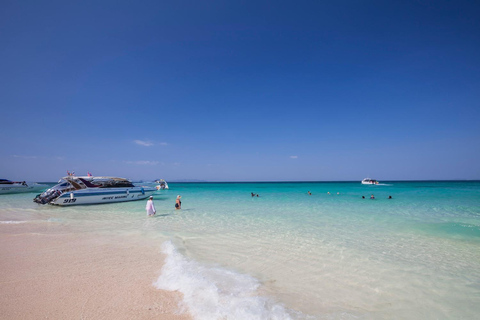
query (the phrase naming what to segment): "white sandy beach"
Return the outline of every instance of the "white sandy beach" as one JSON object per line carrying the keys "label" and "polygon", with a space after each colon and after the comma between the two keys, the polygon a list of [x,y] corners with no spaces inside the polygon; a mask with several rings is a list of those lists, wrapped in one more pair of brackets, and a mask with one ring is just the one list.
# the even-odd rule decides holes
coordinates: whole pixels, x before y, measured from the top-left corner
{"label": "white sandy beach", "polygon": [[178,303],[182,298],[181,294],[168,292],[156,289],[152,284],[158,277],[164,261],[158,244],[148,243],[146,239],[135,243],[124,243],[117,237],[96,236],[91,234],[75,233],[62,226],[42,226],[34,223],[0,224],[0,319],[180,319],[190,319],[189,315],[179,313]]}

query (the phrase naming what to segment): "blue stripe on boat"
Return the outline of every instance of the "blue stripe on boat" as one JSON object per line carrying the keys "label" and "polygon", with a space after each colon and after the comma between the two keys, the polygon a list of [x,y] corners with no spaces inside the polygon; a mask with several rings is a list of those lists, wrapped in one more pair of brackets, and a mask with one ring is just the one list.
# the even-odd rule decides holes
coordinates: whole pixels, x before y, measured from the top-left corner
{"label": "blue stripe on boat", "polygon": [[[79,193],[73,192],[74,197],[94,196],[103,195],[107,196],[110,195],[127,195],[126,191],[113,191],[111,192],[97,192]],[[70,191],[66,193],[62,194],[59,198],[70,198]],[[129,190],[129,194],[133,194],[142,193],[142,191],[140,190]],[[143,194],[144,193],[150,192],[153,191],[157,191],[155,190],[144,190]]]}

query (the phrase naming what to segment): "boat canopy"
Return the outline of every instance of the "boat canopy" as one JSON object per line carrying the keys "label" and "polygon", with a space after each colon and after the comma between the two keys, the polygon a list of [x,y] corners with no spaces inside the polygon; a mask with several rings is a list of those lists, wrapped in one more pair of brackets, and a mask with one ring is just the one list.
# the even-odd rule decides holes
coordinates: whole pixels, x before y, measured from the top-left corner
{"label": "boat canopy", "polygon": [[133,183],[127,179],[115,177],[103,177],[85,176],[81,177],[71,176],[67,176],[62,178],[59,182],[60,184],[62,180],[71,184],[75,189],[96,188],[117,188],[134,187]]}

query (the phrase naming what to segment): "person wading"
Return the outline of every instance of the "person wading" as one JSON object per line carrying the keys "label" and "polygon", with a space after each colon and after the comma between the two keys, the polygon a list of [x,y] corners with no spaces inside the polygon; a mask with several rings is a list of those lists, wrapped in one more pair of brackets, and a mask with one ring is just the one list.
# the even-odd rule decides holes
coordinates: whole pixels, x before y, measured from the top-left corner
{"label": "person wading", "polygon": [[181,209],[181,197],[179,194],[176,199],[175,208],[176,210]]}
{"label": "person wading", "polygon": [[156,214],[156,210],[153,201],[153,196],[150,196],[148,201],[147,202],[146,207],[147,215],[150,216],[154,216]]}

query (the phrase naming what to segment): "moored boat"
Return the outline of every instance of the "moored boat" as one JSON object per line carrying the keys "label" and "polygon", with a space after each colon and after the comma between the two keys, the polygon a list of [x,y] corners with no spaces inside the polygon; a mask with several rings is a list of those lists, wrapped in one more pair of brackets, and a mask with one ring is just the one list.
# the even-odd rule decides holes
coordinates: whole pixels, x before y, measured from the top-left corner
{"label": "moored boat", "polygon": [[33,201],[40,204],[48,204],[64,206],[69,205],[95,204],[121,202],[138,200],[147,198],[155,192],[156,188],[145,186],[135,186],[130,180],[116,177],[90,176],[77,177],[69,175],[60,179],[57,185],[36,196]]}
{"label": "moored boat", "polygon": [[24,193],[33,192],[38,192],[48,187],[46,186],[48,185],[38,184],[39,183],[21,181],[21,182],[16,181],[12,181],[5,179],[0,179],[0,194]]}
{"label": "moored boat", "polygon": [[159,184],[156,187],[157,190],[163,190],[167,189],[168,191],[169,187],[167,183],[164,179],[158,179],[154,181]]}

